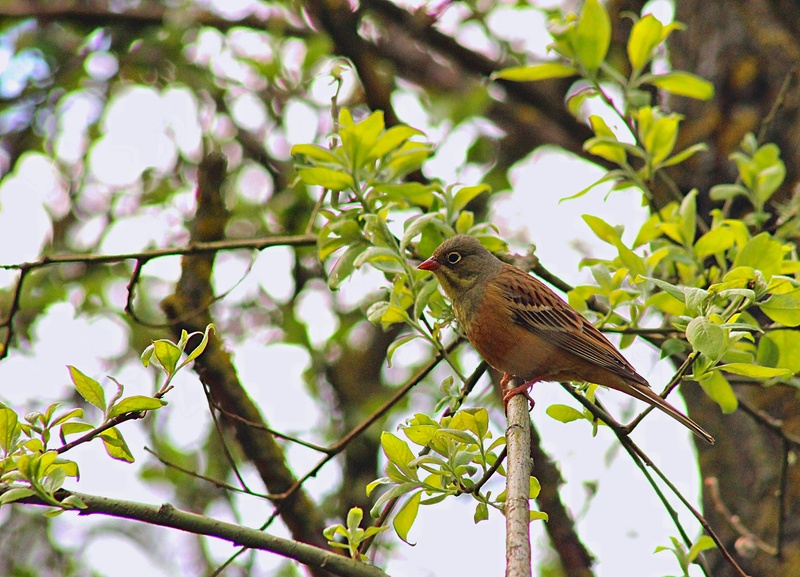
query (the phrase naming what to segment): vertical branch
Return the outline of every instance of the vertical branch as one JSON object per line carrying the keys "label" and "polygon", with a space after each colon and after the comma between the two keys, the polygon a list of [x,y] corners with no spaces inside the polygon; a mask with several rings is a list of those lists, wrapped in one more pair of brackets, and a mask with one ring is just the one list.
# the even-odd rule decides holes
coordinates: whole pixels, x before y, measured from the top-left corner
{"label": "vertical branch", "polygon": [[[532,577],[529,523],[530,519],[530,509],[529,504],[531,468],[530,445],[531,433],[528,400],[525,395],[517,394],[507,402],[507,427],[506,431],[507,451],[507,481],[505,511],[506,521],[506,577]],[[518,379],[513,377],[506,386],[513,388],[523,383]]]}

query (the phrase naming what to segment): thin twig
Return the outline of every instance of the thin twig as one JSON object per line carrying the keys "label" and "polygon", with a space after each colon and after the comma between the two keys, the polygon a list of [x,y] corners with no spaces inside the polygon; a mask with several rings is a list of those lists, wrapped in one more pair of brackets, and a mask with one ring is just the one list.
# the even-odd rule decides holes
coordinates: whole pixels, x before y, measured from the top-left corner
{"label": "thin twig", "polygon": [[236,476],[243,489],[248,492],[252,492],[247,485],[243,477],[239,471],[235,460],[226,440],[222,427],[217,414],[214,410],[214,404],[208,383],[202,381],[203,390],[205,395],[211,416],[226,460]]}
{"label": "thin twig", "polygon": [[784,79],[773,103],[767,115],[762,122],[757,137],[757,142],[762,143],[766,137],[766,133],[776,117],[778,112],[785,102],[786,96],[791,85],[792,81],[798,70],[798,65],[788,71]]}
{"label": "thin twig", "polygon": [[743,524],[739,516],[731,513],[722,499],[717,477],[710,477],[705,480],[704,485],[709,491],[709,495],[712,502],[719,515],[726,519],[733,529],[750,545],[772,556],[777,556],[778,552],[777,548],[763,541]]}
{"label": "thin twig", "polygon": [[[669,479],[630,438],[627,434],[626,429],[609,416],[607,412],[578,393],[569,385],[561,383],[565,389],[597,418],[609,425],[625,449],[631,456],[636,455],[646,463],[667,486],[670,490],[692,514],[715,543],[723,556],[740,577],[748,577],[724,545],[719,537],[702,514],[693,506]],[[680,531],[685,534],[676,516],[673,520]],[[706,575],[710,574],[705,564],[701,564]],[[691,544],[687,537],[683,537],[687,544]],[[646,471],[640,467],[643,472]]]}
{"label": "thin twig", "polygon": [[231,485],[227,483],[196,472],[181,466],[168,460],[161,456],[145,445],[144,450],[152,455],[160,462],[167,467],[181,472],[192,477],[205,481],[221,489],[229,491],[237,492],[269,500],[276,498],[272,495],[259,493]]}

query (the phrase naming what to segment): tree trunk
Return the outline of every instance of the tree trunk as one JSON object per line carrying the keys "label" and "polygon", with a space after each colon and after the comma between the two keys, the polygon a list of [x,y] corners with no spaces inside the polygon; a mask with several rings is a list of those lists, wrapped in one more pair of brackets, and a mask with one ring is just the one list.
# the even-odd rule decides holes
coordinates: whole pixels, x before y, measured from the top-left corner
{"label": "tree trunk", "polygon": [[[716,93],[714,99],[707,103],[678,97],[671,102],[672,108],[686,115],[679,147],[703,140],[710,150],[679,166],[671,173],[684,192],[695,186],[700,192],[698,215],[705,217],[717,204],[708,199],[708,189],[715,184],[735,182],[736,167],[728,158],[748,131],[760,136],[760,143],[775,142],[780,148],[788,171],[785,183],[772,199],[785,204],[795,190],[800,162],[800,123],[798,117],[800,98],[796,75],[800,54],[800,4],[786,0],[738,0],[722,2],[686,0],[677,2],[676,20],[686,24],[691,33],[675,33],[671,38],[671,56],[675,68],[692,71],[714,82]],[[717,446],[701,449],[699,461],[702,479],[718,478],[719,494],[704,486],[704,508],[707,519],[729,547],[736,550],[738,560],[750,575],[775,577],[800,575],[800,468],[790,465],[782,486],[785,459],[793,457],[800,428],[800,403],[793,387],[766,387],[756,383],[736,385],[736,393],[745,406],[732,415],[722,415],[698,387],[683,387],[692,413],[717,439]],[[714,551],[709,557],[714,577],[728,577],[737,573]],[[734,211],[747,211],[749,204],[734,205]],[[781,556],[768,551],[781,543]],[[737,529],[731,522],[736,515],[741,523]],[[790,84],[782,90],[788,76]],[[769,119],[774,107],[778,111]]]}

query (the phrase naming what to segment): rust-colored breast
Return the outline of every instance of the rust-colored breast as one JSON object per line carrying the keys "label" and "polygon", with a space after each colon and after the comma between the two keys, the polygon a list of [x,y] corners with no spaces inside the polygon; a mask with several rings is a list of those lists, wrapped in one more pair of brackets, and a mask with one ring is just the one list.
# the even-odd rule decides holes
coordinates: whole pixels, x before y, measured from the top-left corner
{"label": "rust-colored breast", "polygon": [[514,321],[511,303],[496,285],[488,283],[478,310],[467,327],[467,336],[481,356],[493,367],[499,371],[518,376],[525,379],[544,378],[557,369],[559,348],[523,328]]}

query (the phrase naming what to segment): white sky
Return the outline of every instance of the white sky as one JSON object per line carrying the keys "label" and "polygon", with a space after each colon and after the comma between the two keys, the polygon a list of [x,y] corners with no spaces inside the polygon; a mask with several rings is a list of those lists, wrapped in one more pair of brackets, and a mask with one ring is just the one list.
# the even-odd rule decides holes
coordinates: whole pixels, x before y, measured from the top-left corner
{"label": "white sky", "polygon": [[[102,252],[113,253],[180,244],[185,236],[175,226],[192,213],[191,187],[186,187],[170,206],[142,212],[135,206],[143,170],[170,173],[178,155],[197,160],[207,118],[191,94],[179,87],[160,91],[136,86],[118,93],[101,120],[102,137],[88,150],[91,173],[86,192],[76,201],[94,208],[111,203],[119,221],[108,229],[104,219],[87,220],[74,243],[77,251],[103,236]],[[633,566],[641,576],[677,573],[677,563],[669,553],[652,554],[677,532],[642,476],[624,455],[609,459],[617,444],[605,429],[593,440],[587,422],[561,424],[544,415],[546,407],[555,402],[574,404],[556,384],[540,384],[532,392],[538,403],[532,417],[567,482],[560,493],[577,518],[579,536],[596,556],[598,577],[629,575]],[[515,250],[526,250],[522,240],[535,242],[541,262],[553,272],[572,283],[591,282],[587,272],[576,269],[581,256],[569,244],[577,239],[597,256],[612,256],[608,247],[599,245],[579,215],[590,213],[625,227],[628,239],[647,215],[636,193],[624,190],[604,199],[606,189],[596,190],[578,201],[558,202],[601,176],[599,169],[555,151],[539,150],[511,171],[512,190],[493,199],[494,219]],[[70,300],[50,308],[34,326],[33,341],[25,352],[15,349],[0,365],[0,399],[19,409],[38,407],[67,395],[67,363],[100,380],[107,372],[105,359],[119,355],[127,344],[124,326],[112,316],[95,319],[78,318]],[[478,526],[472,525],[473,503],[467,496],[423,509],[410,536],[416,547],[398,544],[386,570],[394,575],[500,574],[505,563],[503,518],[494,512]],[[229,343],[240,375],[272,426],[307,438],[326,415],[306,392],[300,376],[310,359],[300,348],[269,341],[269,329],[244,344]],[[45,156],[29,152],[0,186],[0,263],[34,260],[50,234],[50,214],[61,215],[69,203],[63,179]],[[141,448],[145,441],[137,422],[122,427],[138,463],[127,465],[108,459],[98,442],[78,449],[73,456],[81,465],[82,479],[73,487],[84,492],[159,504],[170,494],[139,482],[135,473],[152,460]],[[698,500],[699,479],[688,431],[656,411],[636,430],[635,439],[694,503]],[[158,568],[128,540],[109,534],[90,544],[85,556],[99,572],[116,577],[145,574],[167,576],[177,569],[192,570],[189,548],[173,547],[174,559]],[[196,448],[210,425],[206,404],[193,373],[186,372],[172,391],[162,419],[171,437],[184,448]],[[482,126],[474,123],[453,130],[429,129],[428,138],[437,143],[438,154],[425,166],[428,176],[471,185],[481,176],[473,169],[462,170],[467,143]],[[284,248],[266,249],[227,299],[232,303],[261,288],[279,301],[291,294],[292,252]],[[76,160],[85,152],[88,141],[80,134],[100,111],[95,94],[76,93],[62,115],[62,132],[56,148],[64,163]],[[537,12],[498,8],[489,24],[541,56],[546,42],[540,34],[529,41],[530,31],[543,25]],[[323,287],[303,297],[300,318],[315,320],[309,326],[313,342],[322,343],[335,328],[330,295]],[[309,142],[320,128],[306,105],[298,104],[286,110],[288,132],[269,141],[285,154],[293,143]],[[671,375],[671,369],[643,344],[626,350],[625,355],[658,390]],[[238,123],[264,135],[269,127],[260,102],[245,91],[230,106]],[[251,262],[241,255],[220,255],[214,279],[220,292],[242,278]],[[69,544],[82,541],[78,535],[95,530],[103,521],[64,515],[56,521],[56,537]],[[113,375],[127,385],[126,394],[149,394],[153,371],[130,365]],[[398,95],[394,103],[403,121],[424,130],[429,124],[425,109],[413,95]],[[379,274],[355,274],[337,298],[352,302],[384,282]],[[254,168],[240,177],[241,190],[255,202],[264,201],[266,177]],[[172,282],[178,278],[179,259],[158,260],[147,266],[145,274]],[[332,466],[306,486],[316,499],[338,482],[338,474]],[[319,456],[301,448],[289,448],[289,459],[297,475],[313,465]],[[258,526],[269,509],[251,498],[242,509],[247,524]],[[211,33],[194,55],[199,60],[221,58],[219,40]],[[534,558],[541,558],[546,543],[542,523],[532,523]],[[322,75],[311,91],[317,102],[330,100],[330,81]],[[612,391],[601,396],[611,407],[627,407],[632,401]],[[230,544],[209,542],[210,549],[222,560],[231,553]],[[258,555],[264,575],[279,561],[272,555]],[[599,482],[598,493],[587,507],[585,482]],[[395,356],[396,366],[415,357],[413,345]],[[697,524],[678,506],[690,534],[697,535]],[[482,36],[474,30],[462,40],[481,47]],[[124,282],[113,288],[120,310],[124,303]],[[479,544],[481,555],[464,554],[464,543]],[[15,276],[0,270],[0,286],[9,287]],[[165,532],[170,543],[187,543],[186,536]],[[100,75],[115,62],[94,61]],[[441,27],[448,29],[451,13],[445,10]],[[218,134],[231,129],[217,125]]]}

